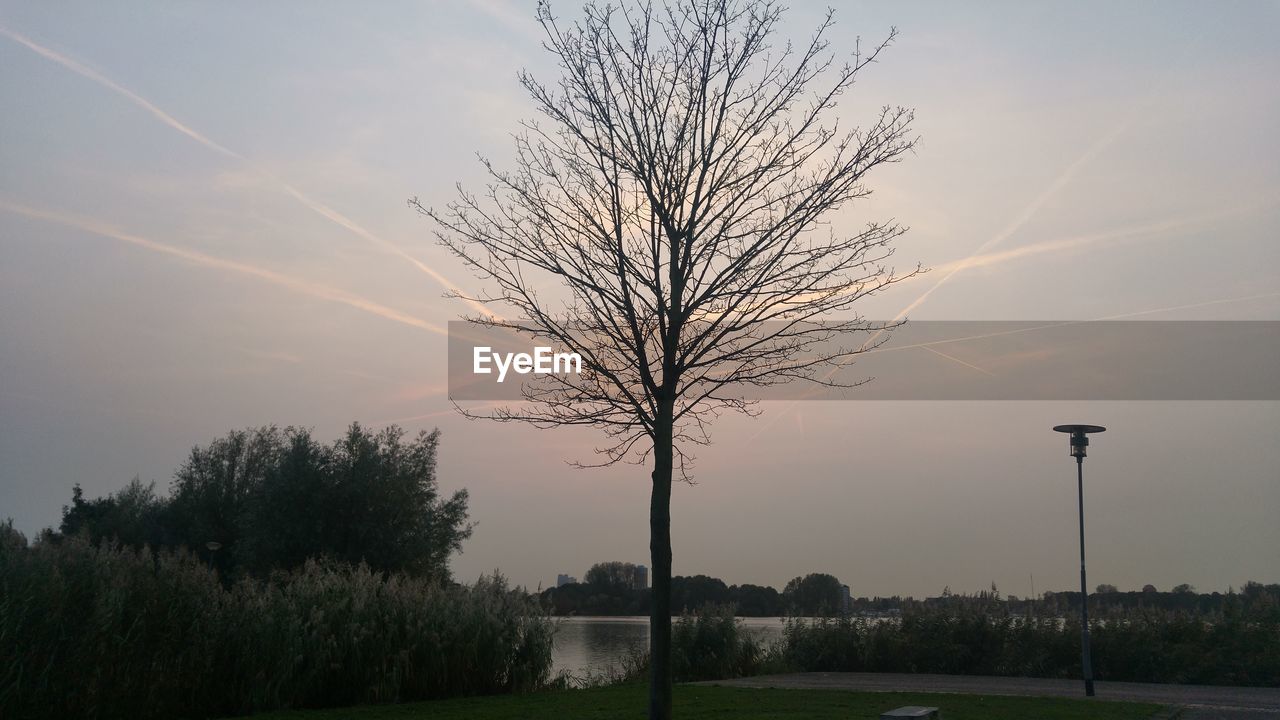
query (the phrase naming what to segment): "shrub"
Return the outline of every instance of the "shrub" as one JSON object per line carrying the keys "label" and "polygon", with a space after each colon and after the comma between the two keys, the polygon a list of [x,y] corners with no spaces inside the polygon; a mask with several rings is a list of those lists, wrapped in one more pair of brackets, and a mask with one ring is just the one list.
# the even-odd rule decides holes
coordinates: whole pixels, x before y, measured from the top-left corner
{"label": "shrub", "polygon": [[[904,610],[900,617],[789,619],[775,652],[780,663],[800,671],[900,672],[1051,677],[1080,677],[1080,622],[1072,618],[1014,616],[997,603],[941,608],[919,606]],[[1222,613],[1196,613],[1138,608],[1112,610],[1091,622],[1092,658],[1096,679],[1113,681],[1280,686],[1280,623],[1267,596],[1245,605],[1238,596],[1225,604]]]}
{"label": "shrub", "polygon": [[675,681],[689,681],[723,679],[757,674],[766,654],[762,644],[745,633],[735,615],[733,605],[709,605],[696,612],[683,614],[674,625],[672,631],[672,670]]}
{"label": "shrub", "polygon": [[486,577],[469,587],[402,575],[377,573],[362,565],[314,562],[263,581],[245,580],[225,589],[209,568],[187,552],[121,548],[70,537],[58,543],[0,543],[0,718],[208,717],[285,708],[404,701],[527,690],[544,685],[550,670],[552,626],[523,594],[510,590],[501,576]]}

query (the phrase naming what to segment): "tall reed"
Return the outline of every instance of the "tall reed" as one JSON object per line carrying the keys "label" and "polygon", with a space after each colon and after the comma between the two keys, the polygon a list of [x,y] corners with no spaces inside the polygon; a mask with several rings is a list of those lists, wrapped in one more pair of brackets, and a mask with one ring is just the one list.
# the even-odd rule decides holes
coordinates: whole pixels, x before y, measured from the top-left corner
{"label": "tall reed", "polygon": [[523,594],[510,590],[501,576],[483,577],[472,586],[451,585],[399,575],[382,575],[364,567],[311,561],[295,572],[223,588],[212,571],[188,553],[97,547],[77,538],[27,547],[9,537],[0,542],[0,718],[158,718],[233,715],[273,709],[403,701],[528,690],[544,685],[550,672],[552,625]]}
{"label": "tall reed", "polygon": [[[1014,616],[995,604],[980,606],[943,608],[915,607],[896,617],[876,618],[847,617],[788,620],[780,642],[770,650],[773,660],[793,670],[930,673],[1054,677],[1078,677],[1080,673],[1080,624],[1076,618]],[[1280,686],[1280,619],[1272,601],[1265,598],[1247,606],[1234,599],[1223,612],[1197,613],[1151,609],[1120,609],[1103,612],[1091,622],[1092,658],[1096,678],[1104,680],[1167,683]]]}

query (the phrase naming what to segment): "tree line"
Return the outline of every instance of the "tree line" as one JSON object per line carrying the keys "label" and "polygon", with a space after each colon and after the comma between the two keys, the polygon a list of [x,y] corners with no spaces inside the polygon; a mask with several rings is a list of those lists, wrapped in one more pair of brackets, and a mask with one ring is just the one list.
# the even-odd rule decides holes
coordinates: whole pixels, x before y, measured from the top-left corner
{"label": "tree line", "polygon": [[[939,596],[918,599],[908,596],[846,596],[841,581],[830,573],[812,573],[791,579],[781,591],[773,587],[752,584],[730,585],[721,579],[702,574],[672,577],[672,607],[674,614],[699,612],[710,606],[729,606],[737,617],[774,617],[789,616],[830,617],[845,614],[856,616],[890,616],[913,610],[965,610],[977,605],[987,609],[997,604],[1009,615],[1059,617],[1079,614],[1080,593],[1047,591],[1035,598],[1003,595],[996,586],[971,594],[958,594],[945,587]],[[614,561],[594,564],[581,581],[543,590],[538,593],[543,606],[553,615],[645,615],[651,610],[649,588],[635,588],[630,582],[636,565]],[[1280,597],[1280,586],[1249,581],[1238,590],[1198,592],[1189,584],[1179,584],[1164,592],[1148,584],[1141,591],[1122,591],[1110,584],[1099,585],[1089,598],[1091,612],[1151,609],[1205,615],[1221,612],[1237,597],[1249,602],[1258,597]]]}
{"label": "tree line", "polygon": [[449,580],[448,558],[471,533],[466,489],[443,496],[435,474],[440,432],[422,432],[410,438],[397,425],[375,432],[355,422],[333,443],[319,442],[307,428],[271,426],[233,431],[205,446],[195,446],[173,477],[167,495],[137,478],[117,492],[90,500],[77,483],[57,530],[45,530],[40,540],[55,543],[68,536],[86,536],[93,544],[114,543],[133,548],[184,548],[204,559],[226,581],[296,569],[312,558],[325,558],[351,564],[366,563],[373,571],[402,573],[438,581]]}
{"label": "tree line", "polygon": [[[674,576],[671,583],[671,606],[674,613],[692,612],[711,605],[732,605],[740,617],[774,617],[789,614],[812,615],[837,614],[846,610],[842,584],[835,576],[825,573],[811,573],[793,579],[780,591],[773,587],[751,584],[729,585],[719,578],[704,575]],[[650,588],[636,588],[624,579],[634,577],[634,564],[614,561],[594,564],[581,581],[541,591],[540,597],[546,610],[555,615],[644,615],[650,613]]]}

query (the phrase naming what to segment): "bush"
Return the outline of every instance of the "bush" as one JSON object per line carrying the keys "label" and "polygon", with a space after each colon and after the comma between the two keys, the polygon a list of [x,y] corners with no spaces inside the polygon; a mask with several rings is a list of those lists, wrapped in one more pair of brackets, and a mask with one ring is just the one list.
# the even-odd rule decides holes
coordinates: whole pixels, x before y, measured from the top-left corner
{"label": "bush", "polygon": [[495,575],[470,586],[450,585],[398,574],[382,575],[362,566],[314,562],[263,581],[245,580],[225,589],[209,568],[187,552],[125,549],[70,537],[57,543],[0,542],[0,718],[208,717],[286,708],[418,700],[528,690],[544,685],[550,672],[552,626],[533,604]]}
{"label": "bush", "polygon": [[676,682],[723,679],[757,674],[764,659],[765,651],[762,645],[744,632],[735,615],[733,606],[727,605],[704,606],[699,612],[683,614],[674,625],[672,631],[672,674]]}
{"label": "bush", "polygon": [[[233,432],[193,451],[174,477],[171,495],[157,495],[154,485],[135,481],[105,497],[87,499],[79,485],[74,486],[71,505],[64,507],[60,536],[87,535],[96,542],[115,542],[134,548],[189,548],[216,566],[224,584],[249,575],[261,579],[274,570],[300,568],[308,558],[329,557],[352,563],[366,562],[376,571],[405,573],[449,581],[448,558],[472,532],[467,520],[468,496],[465,490],[442,495],[436,475],[439,431],[408,437],[395,424],[375,433],[354,422],[343,436],[329,445],[318,442],[307,429],[267,427]],[[207,550],[209,542],[219,543],[219,552]]]}
{"label": "bush", "polygon": [[[917,607],[904,610],[900,617],[789,619],[775,652],[779,662],[800,671],[900,672],[1048,677],[1080,677],[1080,625],[1077,619],[1013,616],[996,603],[943,608]],[[1120,609],[1104,613],[1091,623],[1092,659],[1096,679],[1140,682],[1280,686],[1280,623],[1268,596],[1246,605],[1237,595],[1221,613],[1202,614],[1152,609]]]}
{"label": "bush", "polygon": [[[693,612],[685,612],[672,626],[672,672],[674,681],[681,682],[724,679],[754,675],[784,669],[775,663],[770,649],[746,633],[737,619],[733,605],[707,605]],[[650,669],[650,656],[648,648],[638,644],[633,646],[620,658],[599,671],[582,673],[563,672],[554,679],[554,686],[562,688],[576,688],[598,687],[647,681]]]}

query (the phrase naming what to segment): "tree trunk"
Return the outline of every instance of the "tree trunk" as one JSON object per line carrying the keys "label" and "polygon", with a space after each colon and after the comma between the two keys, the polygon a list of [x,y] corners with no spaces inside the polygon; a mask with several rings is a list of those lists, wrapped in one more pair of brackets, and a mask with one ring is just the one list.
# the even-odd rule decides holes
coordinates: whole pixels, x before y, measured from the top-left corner
{"label": "tree trunk", "polygon": [[654,465],[650,515],[650,545],[652,572],[650,632],[650,673],[649,720],[669,720],[672,716],[671,633],[671,571],[672,555],[670,531],[670,504],[673,470],[673,404],[663,399],[660,403],[659,411],[655,428]]}

